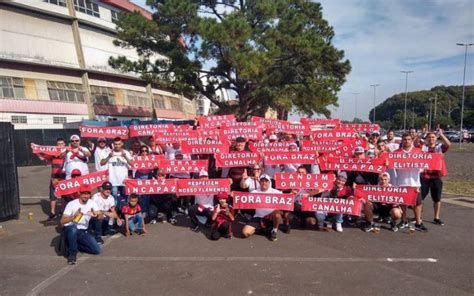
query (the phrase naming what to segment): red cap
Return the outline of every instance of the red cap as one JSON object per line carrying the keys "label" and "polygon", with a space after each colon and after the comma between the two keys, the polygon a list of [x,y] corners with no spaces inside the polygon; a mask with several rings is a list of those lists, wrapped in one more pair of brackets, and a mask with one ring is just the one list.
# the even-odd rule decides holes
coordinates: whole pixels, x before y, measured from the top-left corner
{"label": "red cap", "polygon": [[220,192],[217,194],[217,198],[218,200],[222,199],[226,199],[227,201],[228,197],[228,194],[225,192]]}
{"label": "red cap", "polygon": [[82,174],[80,170],[78,169],[74,169],[73,171],[72,169],[71,176],[81,176]]}
{"label": "red cap", "polygon": [[79,188],[79,190],[77,190],[81,193],[83,192],[87,192],[91,193],[92,189],[89,185],[86,185],[82,184]]}

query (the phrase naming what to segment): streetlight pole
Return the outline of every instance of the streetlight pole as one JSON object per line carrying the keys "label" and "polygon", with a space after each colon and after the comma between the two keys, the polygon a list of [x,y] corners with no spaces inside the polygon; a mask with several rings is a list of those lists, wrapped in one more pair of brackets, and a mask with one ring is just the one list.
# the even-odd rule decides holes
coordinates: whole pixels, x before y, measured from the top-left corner
{"label": "streetlight pole", "polygon": [[459,46],[464,46],[465,48],[464,64],[463,83],[462,99],[461,108],[461,112],[460,131],[460,136],[459,145],[461,146],[462,141],[463,137],[463,115],[464,111],[465,91],[465,81],[466,69],[467,53],[468,47],[474,45],[474,43],[465,43],[467,44],[460,43],[455,44]]}
{"label": "streetlight pole", "polygon": [[380,85],[381,84],[372,84],[374,85],[369,85],[374,88],[374,94],[373,101],[374,105],[373,112],[373,124],[375,124],[376,116],[376,87]]}
{"label": "streetlight pole", "polygon": [[406,131],[407,112],[407,93],[408,75],[409,73],[413,73],[413,71],[400,71],[400,72],[405,74],[406,78],[405,88],[405,92],[404,109],[404,131]]}
{"label": "streetlight pole", "polygon": [[431,131],[432,115],[432,102],[433,98],[431,96],[429,99],[430,104],[429,115],[429,127],[428,131]]}
{"label": "streetlight pole", "polygon": [[358,94],[360,93],[353,93],[353,94],[355,97],[355,108],[354,119],[357,118],[357,112],[358,98]]}

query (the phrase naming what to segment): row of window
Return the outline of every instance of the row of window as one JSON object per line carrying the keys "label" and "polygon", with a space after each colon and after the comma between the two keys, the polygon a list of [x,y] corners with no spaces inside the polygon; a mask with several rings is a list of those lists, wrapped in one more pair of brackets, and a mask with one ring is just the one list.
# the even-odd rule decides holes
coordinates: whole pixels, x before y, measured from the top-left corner
{"label": "row of window", "polygon": [[[150,107],[148,94],[144,92],[117,89],[108,87],[96,86],[90,86],[92,103],[104,105],[117,105],[117,95],[124,98],[123,104],[127,106],[144,107]],[[47,87],[49,95],[51,101],[55,101],[75,103],[85,103],[85,95],[81,84],[53,81],[47,81]],[[26,99],[25,92],[25,83],[23,78],[0,76],[0,98],[13,99]],[[164,96],[164,95],[155,94],[154,97],[155,108],[166,109],[165,99],[167,99],[170,103],[171,110],[180,111],[184,109],[180,98]],[[191,112],[192,106],[188,104],[186,106],[186,112]]]}
{"label": "row of window", "polygon": [[[11,122],[15,124],[26,124],[28,123],[28,119],[26,115],[12,115],[11,118]],[[62,124],[67,123],[67,117],[57,116],[53,116],[53,124]]]}
{"label": "row of window", "polygon": [[[74,0],[74,7],[76,11],[80,12],[96,17],[100,18],[99,4],[93,2],[90,0]],[[42,0],[45,2],[65,7],[67,7],[67,3],[66,0]],[[119,12],[114,10],[111,10],[111,21],[115,23],[118,20]]]}

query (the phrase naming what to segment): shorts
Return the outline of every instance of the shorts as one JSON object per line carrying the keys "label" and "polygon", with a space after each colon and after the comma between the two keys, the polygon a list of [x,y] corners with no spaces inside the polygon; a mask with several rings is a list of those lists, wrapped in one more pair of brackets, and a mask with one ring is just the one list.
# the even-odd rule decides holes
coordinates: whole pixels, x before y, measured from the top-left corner
{"label": "shorts", "polygon": [[436,178],[432,179],[421,178],[421,196],[422,200],[424,200],[430,191],[431,193],[431,197],[434,203],[435,202],[440,202],[441,200],[443,183],[441,179],[440,178]]}
{"label": "shorts", "polygon": [[246,224],[246,225],[250,226],[256,229],[261,229],[263,224],[265,228],[271,227],[270,226],[274,223],[270,220],[265,218],[256,217],[252,217]]}
{"label": "shorts", "polygon": [[56,201],[57,199],[57,198],[54,193],[55,193],[55,188],[52,183],[53,182],[50,182],[49,191],[49,200],[52,201]]}

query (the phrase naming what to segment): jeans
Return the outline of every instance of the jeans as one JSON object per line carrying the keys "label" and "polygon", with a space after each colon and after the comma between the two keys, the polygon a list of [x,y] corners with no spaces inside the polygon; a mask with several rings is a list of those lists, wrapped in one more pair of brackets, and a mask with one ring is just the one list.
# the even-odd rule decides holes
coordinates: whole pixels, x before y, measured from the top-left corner
{"label": "jeans", "polygon": [[143,228],[143,219],[141,213],[138,213],[128,218],[128,225],[130,232],[134,232],[136,230],[142,230]]}
{"label": "jeans", "polygon": [[127,203],[127,197],[125,194],[125,187],[123,186],[113,186],[112,189],[112,194],[115,200],[116,208],[117,212],[121,212],[121,208]]}
{"label": "jeans", "polygon": [[[139,195],[139,203],[141,208],[141,212],[144,213],[148,213],[150,205],[150,195]],[[137,171],[135,174],[135,179],[140,179],[144,180],[151,179],[151,173],[148,173],[144,174]]]}
{"label": "jeans", "polygon": [[110,217],[107,216],[102,219],[97,219],[99,218],[92,217],[90,221],[90,229],[93,229],[95,232],[95,237],[96,239],[101,237],[105,235],[109,228],[109,223]]}
{"label": "jeans", "polygon": [[177,201],[174,200],[173,196],[169,195],[159,195],[151,197],[153,199],[150,204],[148,212],[148,219],[153,219],[157,218],[159,212],[165,213],[167,217],[167,219],[171,219],[175,214],[172,212],[176,209],[176,205]]}
{"label": "jeans", "polygon": [[[318,224],[322,224],[326,219],[328,215],[327,213],[321,212],[316,212],[316,219],[317,217]],[[343,223],[343,214],[328,214],[334,216],[335,218],[336,223]]]}
{"label": "jeans", "polygon": [[85,230],[77,228],[76,224],[72,224],[74,225],[66,226],[64,230],[65,232],[68,249],[68,255],[77,255],[78,250],[82,252],[93,254],[95,255],[100,254],[101,250],[99,245],[94,237],[89,233]]}

